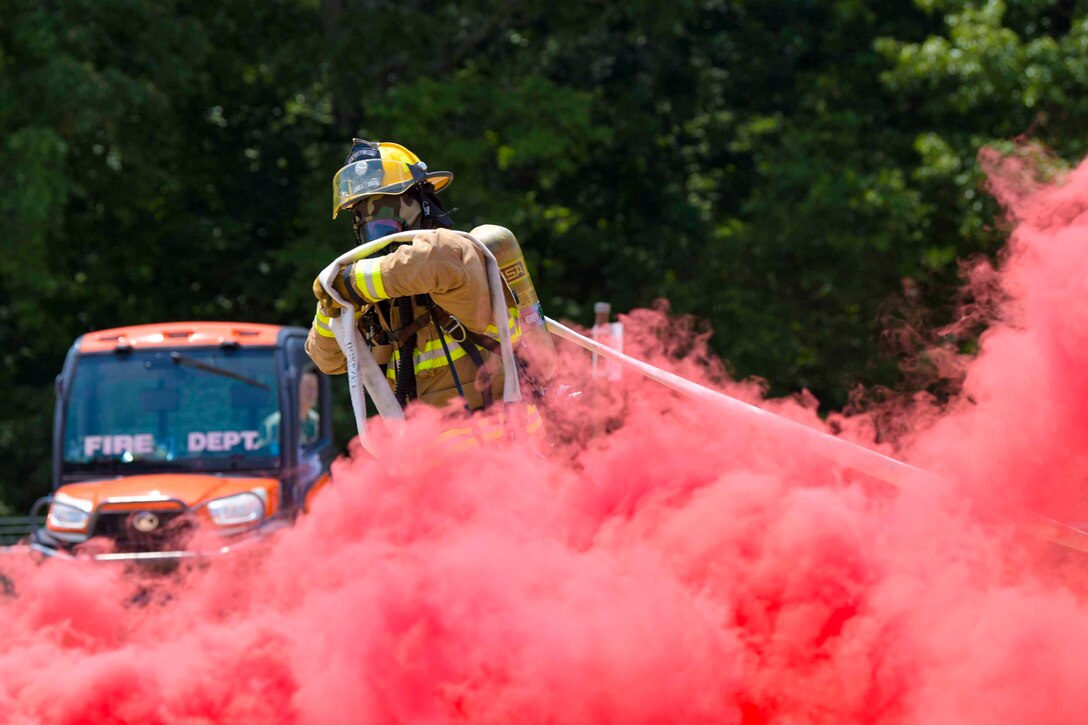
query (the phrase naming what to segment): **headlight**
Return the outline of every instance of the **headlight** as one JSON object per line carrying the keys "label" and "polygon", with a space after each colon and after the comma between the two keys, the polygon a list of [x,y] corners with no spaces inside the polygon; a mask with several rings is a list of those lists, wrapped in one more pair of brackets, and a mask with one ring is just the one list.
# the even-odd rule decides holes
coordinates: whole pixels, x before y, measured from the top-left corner
{"label": "headlight", "polygon": [[213,500],[207,504],[208,511],[214,523],[223,526],[244,524],[258,521],[263,518],[265,510],[265,493],[261,488],[256,490]]}
{"label": "headlight", "polygon": [[77,530],[85,529],[88,523],[92,506],[90,502],[57,492],[51,503],[47,519],[47,526],[54,529]]}

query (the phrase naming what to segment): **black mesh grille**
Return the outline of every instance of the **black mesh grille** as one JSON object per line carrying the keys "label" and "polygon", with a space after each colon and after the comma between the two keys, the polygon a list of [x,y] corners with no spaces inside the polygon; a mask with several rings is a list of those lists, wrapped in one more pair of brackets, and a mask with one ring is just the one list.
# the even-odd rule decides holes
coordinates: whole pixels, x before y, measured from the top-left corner
{"label": "black mesh grille", "polygon": [[[193,528],[193,522],[184,512],[176,510],[167,510],[141,509],[133,511],[107,511],[99,514],[94,525],[94,530],[89,534],[93,537],[105,537],[114,541],[116,552],[143,552],[182,549]],[[146,524],[152,516],[158,522],[151,531],[141,531],[136,525],[141,520]]]}

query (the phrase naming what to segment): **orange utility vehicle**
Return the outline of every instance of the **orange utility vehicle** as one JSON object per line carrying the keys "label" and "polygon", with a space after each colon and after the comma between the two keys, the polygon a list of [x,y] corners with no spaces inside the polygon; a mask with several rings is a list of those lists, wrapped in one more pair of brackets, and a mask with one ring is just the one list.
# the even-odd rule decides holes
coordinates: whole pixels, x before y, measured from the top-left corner
{"label": "orange utility vehicle", "polygon": [[291,522],[325,480],[335,453],[332,439],[329,379],[318,371],[303,349],[307,332],[304,328],[245,323],[191,322],[132,326],[89,333],[75,340],[58,378],[53,443],[53,494],[39,500],[32,511],[32,548],[51,556],[85,555],[100,559],[174,559],[212,552],[221,554]]}

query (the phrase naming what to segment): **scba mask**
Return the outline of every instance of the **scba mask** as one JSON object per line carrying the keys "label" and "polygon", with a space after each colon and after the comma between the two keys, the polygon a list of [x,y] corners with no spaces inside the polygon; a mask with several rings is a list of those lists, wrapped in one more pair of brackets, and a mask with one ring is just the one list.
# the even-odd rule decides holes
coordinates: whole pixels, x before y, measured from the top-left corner
{"label": "scba mask", "polygon": [[363,224],[361,242],[369,242],[404,230],[404,226],[402,222],[396,219],[390,218],[384,218],[368,221]]}
{"label": "scba mask", "polygon": [[360,245],[398,232],[416,228],[421,217],[422,211],[419,201],[408,195],[398,196],[376,196],[365,199],[354,208],[354,227],[356,239]]}

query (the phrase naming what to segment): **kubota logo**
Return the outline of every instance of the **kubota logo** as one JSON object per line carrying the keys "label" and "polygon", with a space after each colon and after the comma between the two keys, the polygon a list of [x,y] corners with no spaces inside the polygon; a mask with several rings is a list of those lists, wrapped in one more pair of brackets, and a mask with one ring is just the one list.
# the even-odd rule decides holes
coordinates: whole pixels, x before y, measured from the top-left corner
{"label": "kubota logo", "polygon": [[138,532],[147,533],[154,531],[159,525],[160,521],[157,515],[149,511],[142,511],[135,514],[132,518],[132,525]]}

